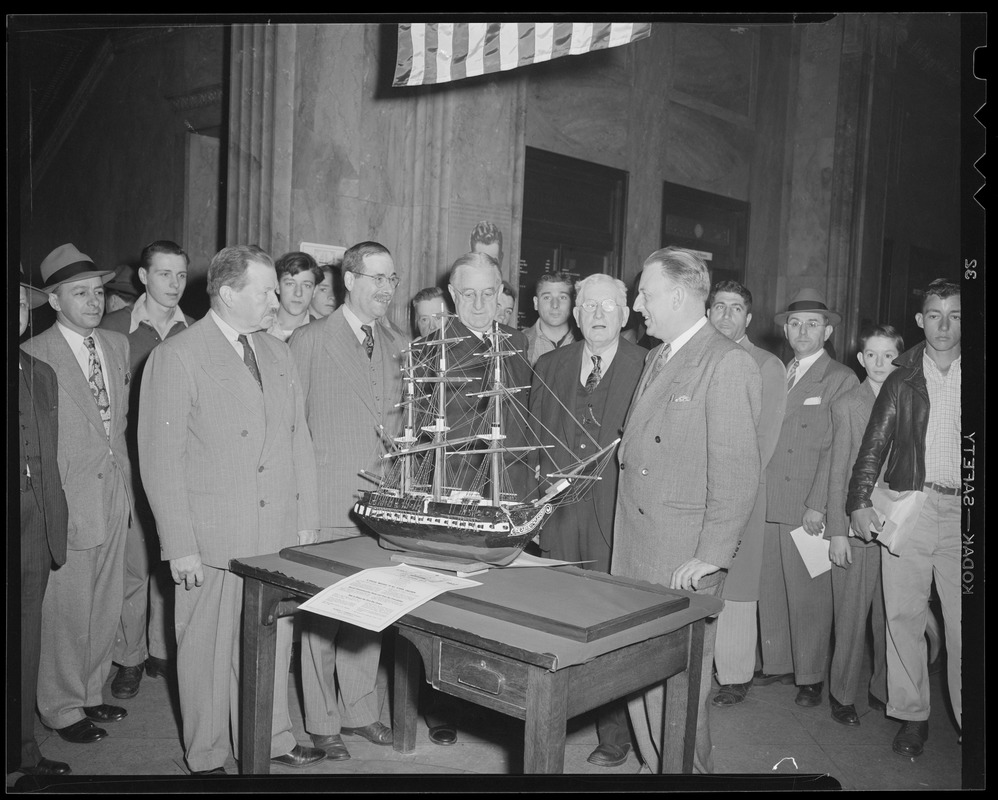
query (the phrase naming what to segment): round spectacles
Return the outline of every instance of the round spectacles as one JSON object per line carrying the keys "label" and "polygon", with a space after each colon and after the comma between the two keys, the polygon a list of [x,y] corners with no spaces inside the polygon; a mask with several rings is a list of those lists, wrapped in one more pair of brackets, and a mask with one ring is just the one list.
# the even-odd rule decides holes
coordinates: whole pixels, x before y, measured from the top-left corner
{"label": "round spectacles", "polygon": [[466,300],[470,302],[474,302],[476,298],[480,298],[483,300],[490,300],[497,295],[497,290],[494,288],[487,288],[480,292],[470,289],[456,292]]}
{"label": "round spectacles", "polygon": [[593,300],[588,300],[581,303],[579,305],[583,310],[589,313],[594,313],[598,305],[604,312],[611,313],[617,309],[619,305],[615,300],[608,298],[598,303]]}
{"label": "round spectacles", "polygon": [[827,325],[824,321],[810,320],[804,322],[794,319],[787,322],[787,326],[792,330],[796,331],[803,326],[809,331],[814,331],[819,328],[823,328]]}
{"label": "round spectacles", "polygon": [[379,289],[383,289],[387,286],[394,288],[399,285],[399,275],[369,275],[365,272],[356,272],[352,273],[359,278],[370,278]]}

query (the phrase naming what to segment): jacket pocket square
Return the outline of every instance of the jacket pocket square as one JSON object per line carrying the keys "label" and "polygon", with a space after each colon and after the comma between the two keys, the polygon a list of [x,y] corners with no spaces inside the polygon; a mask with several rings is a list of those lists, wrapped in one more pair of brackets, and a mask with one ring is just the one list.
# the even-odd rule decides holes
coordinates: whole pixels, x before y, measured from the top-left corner
{"label": "jacket pocket square", "polygon": [[677,396],[675,395],[670,398],[670,402],[690,402],[691,398],[686,395],[679,395]]}
{"label": "jacket pocket square", "polygon": [[804,400],[803,405],[817,405],[821,404],[821,399],[820,395],[815,397],[811,397]]}

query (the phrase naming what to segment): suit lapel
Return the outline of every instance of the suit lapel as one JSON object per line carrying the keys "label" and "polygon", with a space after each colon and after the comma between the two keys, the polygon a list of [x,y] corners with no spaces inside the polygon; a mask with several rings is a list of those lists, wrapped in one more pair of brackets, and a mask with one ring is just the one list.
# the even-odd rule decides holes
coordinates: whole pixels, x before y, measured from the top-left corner
{"label": "suit lapel", "polygon": [[[555,378],[557,397],[564,398],[563,402],[570,408],[574,408],[574,400],[577,395],[582,367],[583,345],[579,345],[570,358],[560,359],[559,370]],[[562,428],[561,436],[563,441],[571,441],[573,437],[574,422],[569,414],[561,414]],[[576,345],[569,345],[570,348]]]}
{"label": "suit lapel", "polygon": [[246,365],[240,359],[235,349],[209,315],[195,325],[203,337],[208,360],[204,368],[209,377],[232,395],[247,409],[258,415],[263,416],[264,412],[263,404],[259,401],[260,389]]}
{"label": "suit lapel", "polygon": [[284,430],[280,422],[283,417],[283,411],[288,401],[288,379],[286,373],[286,366],[282,365],[278,356],[279,350],[266,340],[267,333],[255,333],[252,337],[255,346],[263,387],[263,395],[266,419],[267,423],[262,458],[266,458],[272,445],[279,437],[292,435],[290,431]]}
{"label": "suit lapel", "polygon": [[48,361],[55,371],[59,385],[78,406],[89,421],[103,436],[107,435],[88,380],[84,375],[76,358],[65,338],[55,324],[42,334],[47,340],[48,358],[43,360]]}
{"label": "suit lapel", "polygon": [[[674,354],[670,358],[652,382],[632,405],[632,410],[628,417],[628,422],[632,416],[636,419],[648,417],[656,410],[669,402],[670,386],[696,366],[703,357],[710,334],[713,329],[708,323],[699,330]],[[653,362],[650,358],[642,377],[642,385]],[[660,351],[657,347],[653,357],[658,358]]]}
{"label": "suit lapel", "polygon": [[[330,323],[325,326],[326,334],[323,338],[323,347],[349,387],[357,394],[368,408],[374,408],[374,400],[371,390],[370,379],[366,371],[368,362],[362,346],[340,309],[337,309],[330,318]],[[339,381],[342,377],[336,374],[335,380]]]}
{"label": "suit lapel", "polygon": [[104,355],[103,363],[104,379],[109,390],[111,419],[110,438],[123,433],[127,420],[123,411],[123,399],[127,398],[128,389],[125,382],[127,367],[127,360],[124,353],[119,350],[100,329],[95,329],[94,336],[99,342]]}
{"label": "suit lapel", "polygon": [[788,395],[796,400],[801,401],[810,396],[809,392],[813,389],[813,385],[819,383],[823,377],[830,358],[825,350],[815,362],[792,388]]}

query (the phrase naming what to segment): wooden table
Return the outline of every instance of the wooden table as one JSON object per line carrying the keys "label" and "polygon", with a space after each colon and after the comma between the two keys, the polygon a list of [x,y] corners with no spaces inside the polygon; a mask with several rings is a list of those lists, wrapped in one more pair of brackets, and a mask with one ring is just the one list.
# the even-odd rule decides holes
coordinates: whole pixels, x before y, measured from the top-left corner
{"label": "wooden table", "polygon": [[[689,607],[662,617],[641,622],[590,641],[581,641],[496,618],[477,607],[459,607],[438,597],[393,623],[399,634],[395,660],[393,723],[394,750],[408,754],[415,749],[419,684],[422,666],[429,682],[440,691],[525,721],[523,770],[527,773],[562,773],[567,719],[665,680],[667,711],[663,735],[664,755],[659,770],[667,773],[692,772],[705,619],[721,609],[717,598],[678,592],[689,597]],[[244,578],[241,734],[240,770],[244,775],[269,773],[277,618],[293,612],[298,603],[356,570],[391,565],[390,554],[365,537],[309,546],[336,557],[332,571],[292,561],[277,554],[231,561],[231,570]],[[535,584],[539,593],[551,568],[533,568],[516,578],[522,588],[525,580]],[[491,572],[473,579],[493,582],[493,595],[504,581]],[[572,570],[581,582],[596,574],[561,566],[557,571]],[[637,587],[650,585],[612,578]]]}

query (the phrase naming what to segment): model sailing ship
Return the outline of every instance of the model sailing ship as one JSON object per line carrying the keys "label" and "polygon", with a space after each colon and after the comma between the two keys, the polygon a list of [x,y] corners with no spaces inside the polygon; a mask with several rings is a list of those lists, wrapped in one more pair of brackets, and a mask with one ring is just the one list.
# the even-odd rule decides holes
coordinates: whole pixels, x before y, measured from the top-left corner
{"label": "model sailing ship", "polygon": [[503,566],[514,560],[537,533],[546,518],[556,506],[581,500],[608,463],[619,439],[601,449],[587,432],[596,452],[592,456],[561,465],[543,477],[546,490],[536,489],[536,452],[555,436],[530,415],[525,402],[529,386],[511,386],[509,359],[524,359],[524,354],[503,345],[511,337],[496,324],[484,335],[485,347],[471,347],[470,357],[452,358],[452,352],[470,353],[466,336],[447,337],[447,315],[440,315],[440,329],[407,349],[403,371],[405,424],[384,458],[390,462],[376,490],[363,491],[353,511],[377,534],[382,547],[430,555],[443,559]]}

